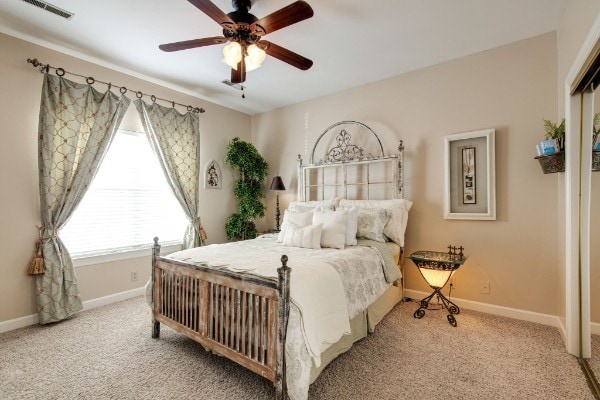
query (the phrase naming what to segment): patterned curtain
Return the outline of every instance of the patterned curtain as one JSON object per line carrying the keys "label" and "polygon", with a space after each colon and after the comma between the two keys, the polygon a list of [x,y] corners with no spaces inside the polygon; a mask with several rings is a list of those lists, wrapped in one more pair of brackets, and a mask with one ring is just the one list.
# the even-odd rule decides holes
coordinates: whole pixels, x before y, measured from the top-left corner
{"label": "patterned curtain", "polygon": [[139,99],[133,101],[138,111],[151,146],[158,158],[166,178],[174,194],[178,200],[190,222],[185,234],[183,242],[184,249],[200,246],[203,242],[200,236],[202,229],[198,215],[199,156],[199,119],[197,114],[191,111],[184,114],[179,113],[175,108],[165,107],[155,103],[149,105]]}
{"label": "patterned curtain", "polygon": [[125,95],[120,97],[109,91],[101,93],[88,85],[75,83],[61,77],[45,74],[41,99],[38,142],[39,152],[39,178],[41,217],[40,237],[45,270],[42,274],[36,276],[37,306],[40,323],[44,324],[65,319],[83,308],[71,257],[58,235],[59,232],[83,197],[99,166],[119,126],[130,101]]}

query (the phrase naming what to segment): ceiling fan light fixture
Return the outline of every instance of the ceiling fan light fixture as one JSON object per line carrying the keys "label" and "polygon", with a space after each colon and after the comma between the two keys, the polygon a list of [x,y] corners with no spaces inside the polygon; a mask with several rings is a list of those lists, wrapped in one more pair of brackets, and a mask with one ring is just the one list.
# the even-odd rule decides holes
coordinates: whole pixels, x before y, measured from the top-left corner
{"label": "ceiling fan light fixture", "polygon": [[247,57],[251,59],[253,63],[257,64],[260,66],[264,61],[266,57],[266,52],[255,44],[251,44],[247,49],[248,56]]}
{"label": "ceiling fan light fixture", "polygon": [[241,45],[237,42],[231,42],[223,48],[223,53],[224,57],[221,61],[229,66],[237,71],[238,64],[242,59],[242,49]]}
{"label": "ceiling fan light fixture", "polygon": [[260,67],[264,61],[266,57],[266,52],[258,47],[256,44],[251,44],[247,49],[247,56],[244,58],[246,66],[246,71],[250,71]]}
{"label": "ceiling fan light fixture", "polygon": [[[169,52],[228,43],[223,50],[224,57],[220,60],[231,67],[231,83],[242,84],[246,78],[246,72],[260,67],[265,59],[268,49],[268,55],[299,69],[304,70],[310,69],[314,62],[306,58],[274,43],[263,40],[263,36],[312,17],[314,12],[308,3],[302,0],[297,0],[291,4],[269,14],[260,19],[248,11],[257,0],[231,0],[235,11],[226,14],[212,0],[187,0],[222,27],[222,36],[187,40],[159,45],[160,50]],[[41,1],[39,0],[22,0],[26,1]]]}

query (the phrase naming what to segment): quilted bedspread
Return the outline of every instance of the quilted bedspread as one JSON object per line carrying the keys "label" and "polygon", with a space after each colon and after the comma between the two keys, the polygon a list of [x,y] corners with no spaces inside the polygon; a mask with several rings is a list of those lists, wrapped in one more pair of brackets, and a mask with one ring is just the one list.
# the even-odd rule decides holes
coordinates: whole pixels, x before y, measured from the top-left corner
{"label": "quilted bedspread", "polygon": [[352,246],[342,250],[332,249],[311,249],[288,247],[276,242],[274,235],[266,235],[256,239],[232,243],[205,246],[173,253],[167,257],[182,261],[206,264],[214,268],[227,268],[235,271],[276,278],[281,256],[285,253],[289,259],[288,265],[292,268],[290,290],[291,303],[286,341],[286,371],[288,394],[291,400],[307,400],[311,367],[320,365],[320,354],[350,330],[349,321],[370,306],[392,284],[386,280],[385,268],[389,281],[391,269],[398,271],[396,267],[386,263],[380,249],[363,242],[360,246]]}

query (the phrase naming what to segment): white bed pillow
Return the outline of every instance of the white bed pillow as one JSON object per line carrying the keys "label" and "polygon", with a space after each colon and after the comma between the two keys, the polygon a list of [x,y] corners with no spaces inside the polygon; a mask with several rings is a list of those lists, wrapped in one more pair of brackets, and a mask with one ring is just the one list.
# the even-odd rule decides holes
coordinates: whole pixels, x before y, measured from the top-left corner
{"label": "white bed pillow", "polygon": [[338,205],[341,198],[339,197],[334,197],[334,198],[326,200],[301,201],[293,201],[289,203],[288,208],[293,210],[297,208],[305,210],[309,208],[315,208],[319,206],[323,209],[327,209],[334,210]]}
{"label": "white bed pillow", "polygon": [[360,208],[358,214],[357,234],[355,235],[359,238],[369,239],[381,242],[386,242],[386,238],[384,234],[384,229],[390,218],[390,211],[382,208]]}
{"label": "white bed pillow", "polygon": [[348,211],[344,210],[333,211],[330,210],[318,211],[314,213],[312,224],[322,224],[321,243],[321,247],[325,247],[341,249],[345,248],[346,234],[346,228],[348,216]]}
{"label": "white bed pillow", "polygon": [[321,248],[320,244],[322,231],[322,224],[315,224],[302,227],[290,221],[283,240],[283,244],[286,246],[307,248],[314,249],[319,249]]}
{"label": "white bed pillow", "polygon": [[363,208],[379,208],[388,209],[390,212],[390,219],[384,230],[384,234],[392,241],[403,247],[405,242],[404,240],[408,218],[408,213],[413,204],[410,200],[402,199],[378,200],[350,200],[342,199],[340,202],[340,207],[346,207],[357,206]]}
{"label": "white bed pillow", "polygon": [[290,222],[283,238],[283,245],[293,247],[303,247],[309,249],[321,249],[321,233],[323,229],[323,225],[317,224],[305,226],[301,226],[294,223]]}
{"label": "white bed pillow", "polygon": [[278,235],[277,242],[283,242],[285,234],[289,224],[293,223],[302,227],[312,224],[313,215],[313,211],[296,211],[288,209],[284,211],[284,216],[280,231]]}
{"label": "white bed pillow", "polygon": [[346,210],[348,213],[348,217],[346,225],[345,244],[347,246],[353,246],[357,245],[358,214],[360,209],[359,207],[343,207],[339,206],[337,210]]}
{"label": "white bed pillow", "polygon": [[292,203],[288,209],[297,212],[311,212],[327,210],[333,210],[333,207],[327,207],[322,205],[308,205],[301,203],[296,202],[292,202]]}

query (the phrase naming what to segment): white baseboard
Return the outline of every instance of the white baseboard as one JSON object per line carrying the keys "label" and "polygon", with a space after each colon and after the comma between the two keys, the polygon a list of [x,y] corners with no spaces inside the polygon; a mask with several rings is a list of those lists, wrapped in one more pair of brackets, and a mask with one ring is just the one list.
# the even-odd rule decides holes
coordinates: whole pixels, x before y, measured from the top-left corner
{"label": "white baseboard", "polygon": [[145,294],[145,287],[143,286],[138,288],[106,296],[99,298],[94,299],[83,302],[84,310],[87,310],[118,302],[121,301],[140,296]]}
{"label": "white baseboard", "polygon": [[558,327],[557,327],[561,336],[561,338],[566,345],[567,341],[567,338],[566,327],[561,319],[559,317],[559,323]]}
{"label": "white baseboard", "polygon": [[[459,307],[476,311],[528,321],[553,326],[558,328],[561,335],[564,340],[565,334],[565,329],[559,318],[556,316],[500,306],[461,299],[453,298],[452,301],[456,303]],[[138,288],[94,299],[83,302],[84,310],[88,310],[146,294],[144,287]],[[6,321],[0,322],[0,333],[9,331],[36,324],[39,322],[37,314],[30,315]],[[414,299],[420,299],[428,295],[429,293],[406,289],[404,289],[404,296]],[[600,323],[591,322],[591,334],[600,334]]]}
{"label": "white baseboard", "polygon": [[[144,287],[134,289],[90,300],[83,302],[84,311],[117,302],[144,295],[145,291]],[[40,321],[37,314],[32,314],[30,315],[10,320],[0,322],[0,333],[1,333],[17,329],[36,324]]]}
{"label": "white baseboard", "polygon": [[[556,316],[518,309],[467,300],[462,299],[452,298],[453,302],[460,307],[463,308],[495,315],[507,317],[556,327],[561,331],[561,326],[560,319]],[[420,299],[429,295],[431,293],[422,292],[408,289],[404,289],[404,296],[413,299]],[[600,329],[600,324],[596,324]]]}
{"label": "white baseboard", "polygon": [[596,323],[592,322],[591,325],[591,333],[594,334],[600,335],[600,323]]}
{"label": "white baseboard", "polygon": [[35,314],[30,315],[6,321],[0,322],[0,333],[1,333],[17,329],[36,324],[38,323],[38,316],[39,315]]}

